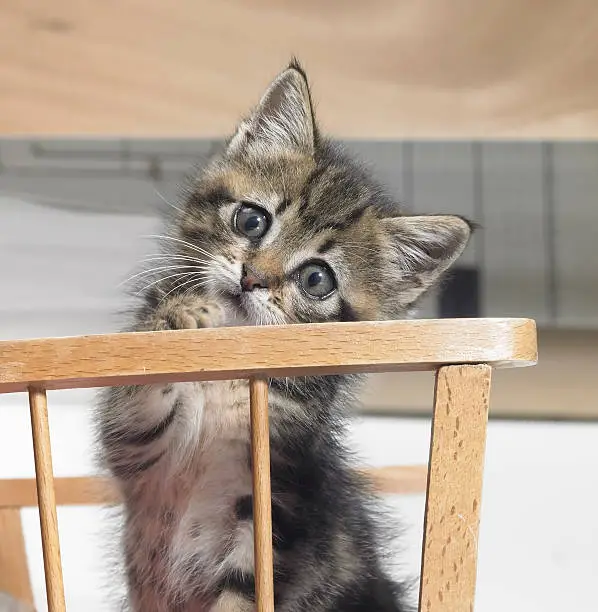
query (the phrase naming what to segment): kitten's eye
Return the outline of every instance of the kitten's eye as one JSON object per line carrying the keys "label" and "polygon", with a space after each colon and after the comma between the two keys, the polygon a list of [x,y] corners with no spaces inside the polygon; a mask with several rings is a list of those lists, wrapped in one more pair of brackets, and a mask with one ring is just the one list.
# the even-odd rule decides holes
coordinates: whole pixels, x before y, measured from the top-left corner
{"label": "kitten's eye", "polygon": [[268,230],[270,223],[269,215],[263,210],[259,208],[245,205],[242,205],[237,211],[234,217],[233,223],[237,231],[243,235],[253,239],[261,238]]}
{"label": "kitten's eye", "polygon": [[309,296],[317,298],[324,299],[334,292],[336,288],[336,281],[331,270],[326,264],[313,262],[305,265],[299,272],[298,276],[301,287]]}

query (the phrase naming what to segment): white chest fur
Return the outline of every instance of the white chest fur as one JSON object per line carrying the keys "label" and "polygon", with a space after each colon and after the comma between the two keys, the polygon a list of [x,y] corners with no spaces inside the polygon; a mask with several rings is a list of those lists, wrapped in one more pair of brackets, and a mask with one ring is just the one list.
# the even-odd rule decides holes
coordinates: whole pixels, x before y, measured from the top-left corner
{"label": "white chest fur", "polygon": [[251,494],[251,483],[249,435],[249,401],[247,384],[243,381],[204,383],[179,383],[170,394],[150,393],[148,401],[172,401],[176,397],[181,413],[177,417],[168,442],[168,454],[146,478],[134,507],[136,537],[148,541],[139,543],[142,550],[155,545],[157,517],[169,516],[169,522],[161,526],[164,550],[163,577],[174,591],[184,591],[193,584],[196,589],[198,580],[208,589],[229,570],[253,571],[253,529],[251,521],[238,521],[234,508],[238,499]]}

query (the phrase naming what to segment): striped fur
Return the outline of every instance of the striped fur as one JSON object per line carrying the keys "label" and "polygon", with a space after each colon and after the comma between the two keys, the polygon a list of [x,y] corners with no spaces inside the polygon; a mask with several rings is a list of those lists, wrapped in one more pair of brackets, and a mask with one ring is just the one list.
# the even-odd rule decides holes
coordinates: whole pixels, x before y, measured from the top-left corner
{"label": "striped fur", "polygon": [[[357,163],[319,133],[305,73],[293,63],[277,79],[224,147],[193,181],[181,205],[171,216],[151,268],[138,273],[142,298],[130,330],[151,330],[312,322],[403,318],[465,248],[471,226],[459,217],[444,215],[411,217],[402,215],[399,208]],[[140,611],[250,611],[254,609],[253,546],[248,396],[245,382],[213,382],[107,389],[101,396],[97,422],[103,461],[117,479],[125,500],[123,543],[131,610]],[[407,611],[406,585],[391,582],[386,569],[387,536],[378,524],[378,505],[368,483],[357,477],[343,439],[346,423],[362,378],[356,376],[331,376],[316,378],[270,380],[272,468],[276,589],[276,609],[282,612]],[[312,296],[301,279],[307,261],[331,271],[335,289],[323,298]],[[237,217],[241,206],[258,207],[266,232],[250,238],[239,230]],[[256,279],[244,292],[240,281],[249,269]]]}

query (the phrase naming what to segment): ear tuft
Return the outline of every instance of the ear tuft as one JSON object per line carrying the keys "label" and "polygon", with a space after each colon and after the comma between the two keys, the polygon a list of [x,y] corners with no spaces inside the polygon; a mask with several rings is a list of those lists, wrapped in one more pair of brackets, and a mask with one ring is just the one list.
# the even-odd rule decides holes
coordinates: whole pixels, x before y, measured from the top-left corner
{"label": "ear tuft", "polygon": [[383,220],[383,222],[390,235],[390,240],[398,265],[403,276],[420,276],[421,287],[427,287],[459,257],[467,245],[473,229],[471,222],[461,217],[452,215],[425,215],[423,216],[402,216]]}
{"label": "ear tuft", "polygon": [[304,70],[294,58],[286,70],[279,74],[266,91],[253,113],[241,123],[228,146],[228,152],[234,152],[255,148],[260,154],[280,150],[290,150],[313,154],[315,146],[316,130],[309,85]]}

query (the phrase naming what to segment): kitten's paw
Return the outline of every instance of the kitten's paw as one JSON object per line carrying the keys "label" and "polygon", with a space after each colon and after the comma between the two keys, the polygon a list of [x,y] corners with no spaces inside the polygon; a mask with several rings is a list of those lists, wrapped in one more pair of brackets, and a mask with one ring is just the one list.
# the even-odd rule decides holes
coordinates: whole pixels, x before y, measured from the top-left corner
{"label": "kitten's paw", "polygon": [[165,330],[198,329],[202,328],[217,327],[223,323],[225,314],[223,308],[215,302],[201,298],[193,297],[185,298],[174,298],[167,303],[159,307],[155,314],[155,323],[153,327],[156,331]]}

